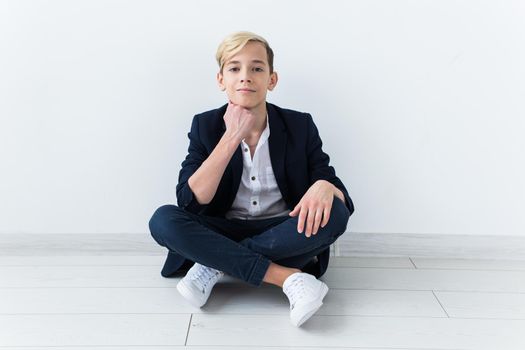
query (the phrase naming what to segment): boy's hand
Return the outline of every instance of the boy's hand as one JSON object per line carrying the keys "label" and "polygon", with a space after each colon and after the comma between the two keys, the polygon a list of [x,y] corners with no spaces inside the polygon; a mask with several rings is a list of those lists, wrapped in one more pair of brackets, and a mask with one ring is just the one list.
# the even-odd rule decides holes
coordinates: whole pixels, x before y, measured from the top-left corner
{"label": "boy's hand", "polygon": [[226,126],[226,132],[240,141],[249,136],[250,131],[254,128],[256,120],[255,115],[249,110],[239,105],[234,104],[229,100],[228,106],[223,118],[225,122]]}
{"label": "boy's hand", "polygon": [[299,233],[302,233],[306,223],[306,230],[305,235],[308,237],[317,233],[319,226],[323,227],[328,223],[335,192],[334,189],[335,186],[326,180],[318,180],[309,188],[300,201],[289,215],[293,217],[299,215],[297,229]]}

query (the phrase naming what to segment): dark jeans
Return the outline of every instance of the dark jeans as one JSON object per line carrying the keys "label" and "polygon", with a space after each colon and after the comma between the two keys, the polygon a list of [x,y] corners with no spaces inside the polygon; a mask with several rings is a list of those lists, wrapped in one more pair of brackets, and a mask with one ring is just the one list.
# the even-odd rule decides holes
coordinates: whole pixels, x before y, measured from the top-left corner
{"label": "dark jeans", "polygon": [[158,244],[195,262],[222,271],[226,274],[236,277],[256,286],[261,284],[271,261],[280,265],[302,269],[311,259],[331,245],[346,229],[350,213],[341,200],[334,196],[329,222],[324,228],[319,227],[317,234],[308,237],[303,233],[297,233],[298,216],[294,217],[285,216],[259,220],[228,219],[194,214],[173,205],[164,205],[156,210],[149,223],[152,236]]}

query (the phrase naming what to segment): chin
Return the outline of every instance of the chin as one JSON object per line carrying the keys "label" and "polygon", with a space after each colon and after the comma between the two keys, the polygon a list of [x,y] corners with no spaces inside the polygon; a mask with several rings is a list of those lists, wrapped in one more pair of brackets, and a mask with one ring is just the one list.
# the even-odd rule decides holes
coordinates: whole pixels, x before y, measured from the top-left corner
{"label": "chin", "polygon": [[266,96],[261,100],[261,96],[244,96],[240,94],[234,93],[230,94],[228,94],[228,98],[235,104],[247,109],[251,109],[261,105],[261,104],[266,102],[265,98]]}
{"label": "chin", "polygon": [[240,100],[242,101],[232,101],[236,104],[237,104],[242,107],[248,109],[252,109],[256,107],[265,102],[266,101],[246,101]]}
{"label": "chin", "polygon": [[239,103],[240,106],[247,109],[252,109],[256,106],[255,105],[247,103]]}

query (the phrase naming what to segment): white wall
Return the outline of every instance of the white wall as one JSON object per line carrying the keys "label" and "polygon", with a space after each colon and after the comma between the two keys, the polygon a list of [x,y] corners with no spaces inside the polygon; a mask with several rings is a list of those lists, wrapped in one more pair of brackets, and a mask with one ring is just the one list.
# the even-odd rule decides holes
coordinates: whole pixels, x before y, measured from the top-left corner
{"label": "white wall", "polygon": [[187,147],[187,134],[193,114],[223,105],[226,97],[216,88],[214,51],[222,38],[235,30],[251,30],[268,38],[276,53],[276,69],[280,74],[280,84],[267,100],[282,106],[312,113],[339,176],[347,186],[357,208],[348,229],[355,232],[525,235],[525,140],[525,63],[525,6],[523,1],[419,1],[346,1],[120,1],[0,1],[0,233],[92,233],[147,232],[147,221],[157,206],[174,202],[178,171]]}

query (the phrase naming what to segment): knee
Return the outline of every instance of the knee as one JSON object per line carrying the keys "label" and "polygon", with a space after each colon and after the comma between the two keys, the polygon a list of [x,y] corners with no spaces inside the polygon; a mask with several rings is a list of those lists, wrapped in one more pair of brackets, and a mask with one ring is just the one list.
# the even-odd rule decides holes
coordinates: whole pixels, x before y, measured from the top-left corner
{"label": "knee", "polygon": [[172,234],[179,231],[175,227],[180,218],[184,216],[184,210],[174,205],[163,205],[156,210],[152,216],[149,221],[149,229],[152,236],[156,242],[160,245],[165,246],[165,238],[167,233]]}

